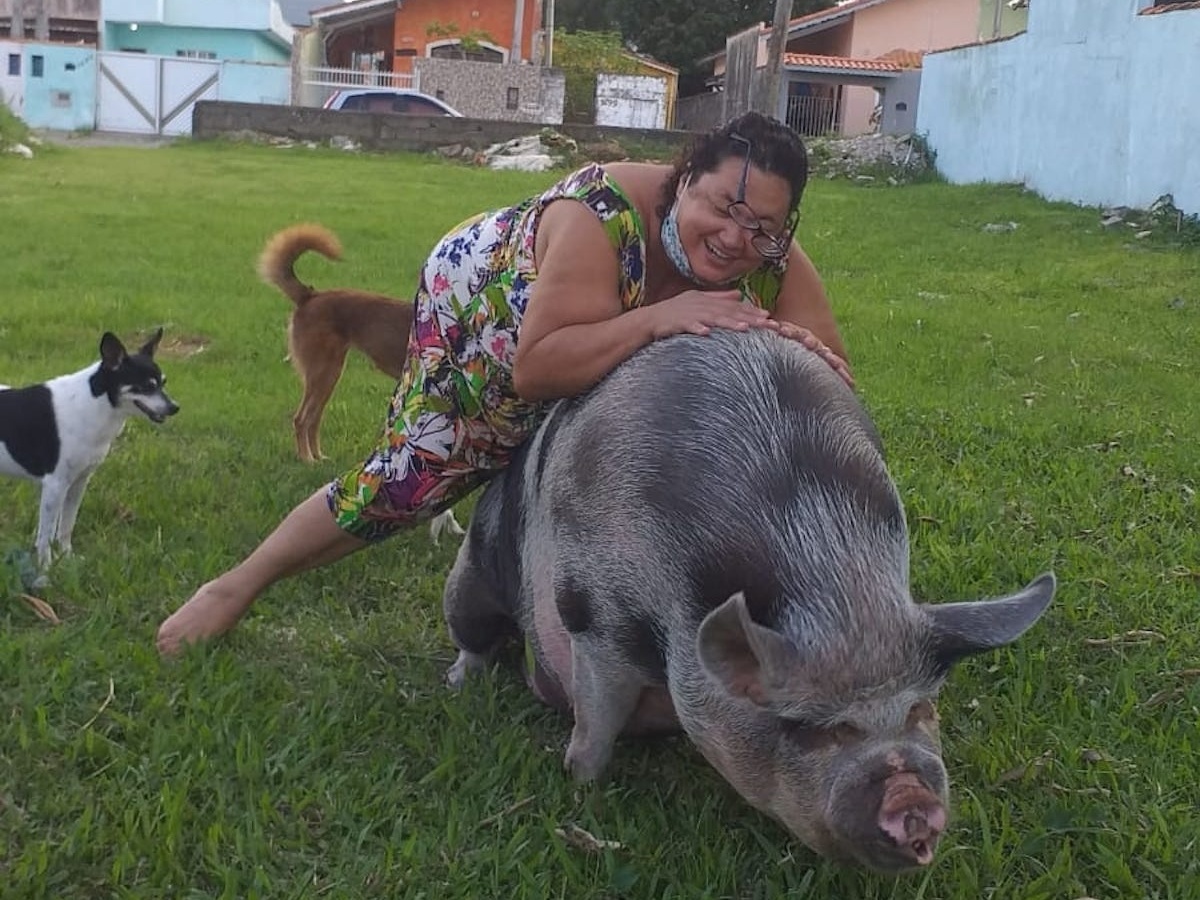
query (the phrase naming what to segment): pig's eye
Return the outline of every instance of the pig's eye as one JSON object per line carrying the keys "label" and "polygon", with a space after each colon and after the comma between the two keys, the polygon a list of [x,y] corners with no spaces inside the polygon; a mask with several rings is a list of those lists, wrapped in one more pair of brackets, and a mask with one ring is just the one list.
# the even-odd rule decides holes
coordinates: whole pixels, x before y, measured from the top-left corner
{"label": "pig's eye", "polygon": [[806,720],[788,719],[779,719],[783,737],[787,742],[809,749],[827,745],[852,743],[861,740],[866,735],[859,727],[846,723],[840,723],[828,726],[818,725]]}
{"label": "pig's eye", "polygon": [[782,718],[778,720],[782,738],[790,744],[797,745],[805,749],[811,749],[836,741],[833,730],[818,726],[806,720]]}
{"label": "pig's eye", "polygon": [[839,743],[844,743],[862,740],[865,736],[863,729],[848,723],[840,723],[832,729]]}

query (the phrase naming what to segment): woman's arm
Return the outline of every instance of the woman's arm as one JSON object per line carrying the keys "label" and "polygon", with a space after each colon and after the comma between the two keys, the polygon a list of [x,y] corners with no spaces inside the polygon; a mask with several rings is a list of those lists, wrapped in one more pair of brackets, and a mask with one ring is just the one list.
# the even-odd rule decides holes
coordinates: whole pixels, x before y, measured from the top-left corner
{"label": "woman's arm", "polygon": [[669,335],[683,333],[707,334],[712,327],[741,329],[772,324],[763,311],[740,303],[738,291],[688,291],[661,302],[624,312],[618,292],[619,272],[617,255],[602,225],[592,212],[577,202],[565,200],[548,205],[539,223],[535,249],[538,271],[520,327],[513,369],[513,385],[519,396],[532,402],[576,395],[592,386],[642,346]]}
{"label": "woman's arm", "polygon": [[781,322],[789,322],[808,330],[844,360],[848,359],[830,304],[819,275],[814,265],[797,243],[793,242],[789,256],[787,268],[772,317]]}
{"label": "woman's arm", "polygon": [[543,211],[536,236],[535,255],[538,272],[519,330],[513,372],[514,389],[524,400],[541,401],[581,393],[652,338],[644,315],[623,315],[618,289],[618,258],[599,220],[583,205],[566,199],[551,204]]}
{"label": "woman's arm", "polygon": [[850,385],[854,384],[845,347],[840,335],[829,301],[816,268],[797,243],[793,242],[784,279],[771,317],[781,323],[783,334],[799,341],[822,356]]}

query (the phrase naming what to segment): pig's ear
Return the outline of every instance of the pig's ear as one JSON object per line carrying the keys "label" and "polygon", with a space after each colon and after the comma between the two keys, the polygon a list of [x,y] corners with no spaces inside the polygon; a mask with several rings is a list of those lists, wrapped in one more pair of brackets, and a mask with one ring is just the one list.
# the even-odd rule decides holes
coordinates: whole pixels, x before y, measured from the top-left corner
{"label": "pig's ear", "polygon": [[798,659],[798,652],[794,645],[779,633],[752,621],[742,592],[738,592],[706,616],[700,626],[697,638],[697,650],[700,661],[709,676],[717,681],[730,696],[748,699],[758,705],[766,707],[785,684]]}
{"label": "pig's ear", "polygon": [[1034,624],[1046,610],[1055,593],[1056,581],[1052,572],[1046,572],[1018,592],[1001,598],[980,601],[927,605],[921,606],[930,619],[932,630],[932,651],[940,667],[946,670],[961,657],[991,650],[1013,642]]}

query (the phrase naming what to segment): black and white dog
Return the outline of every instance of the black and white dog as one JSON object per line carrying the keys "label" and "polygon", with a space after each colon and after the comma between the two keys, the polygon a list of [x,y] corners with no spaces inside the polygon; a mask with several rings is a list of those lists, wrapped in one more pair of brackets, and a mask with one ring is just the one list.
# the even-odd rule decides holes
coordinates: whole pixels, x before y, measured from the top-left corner
{"label": "black and white dog", "polygon": [[116,335],[106,332],[100,342],[100,361],[84,369],[31,386],[10,389],[0,384],[0,474],[38,481],[42,486],[36,544],[39,567],[44,570],[51,560],[51,544],[56,542],[62,555],[71,553],[71,536],[83,494],[90,477],[106,456],[128,417],[139,413],[158,425],[180,409],[164,390],[165,377],[152,357],[162,336],[161,327],[137,352],[130,355]]}

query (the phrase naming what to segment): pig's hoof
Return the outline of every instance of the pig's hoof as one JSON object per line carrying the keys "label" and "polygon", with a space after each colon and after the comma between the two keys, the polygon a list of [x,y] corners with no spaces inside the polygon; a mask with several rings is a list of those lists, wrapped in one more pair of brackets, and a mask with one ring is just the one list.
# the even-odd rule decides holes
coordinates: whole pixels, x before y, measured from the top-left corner
{"label": "pig's hoof", "polygon": [[478,654],[474,654],[461,649],[456,660],[446,672],[445,681],[448,687],[456,690],[462,687],[472,671],[479,671],[485,669],[487,660],[485,656]]}

